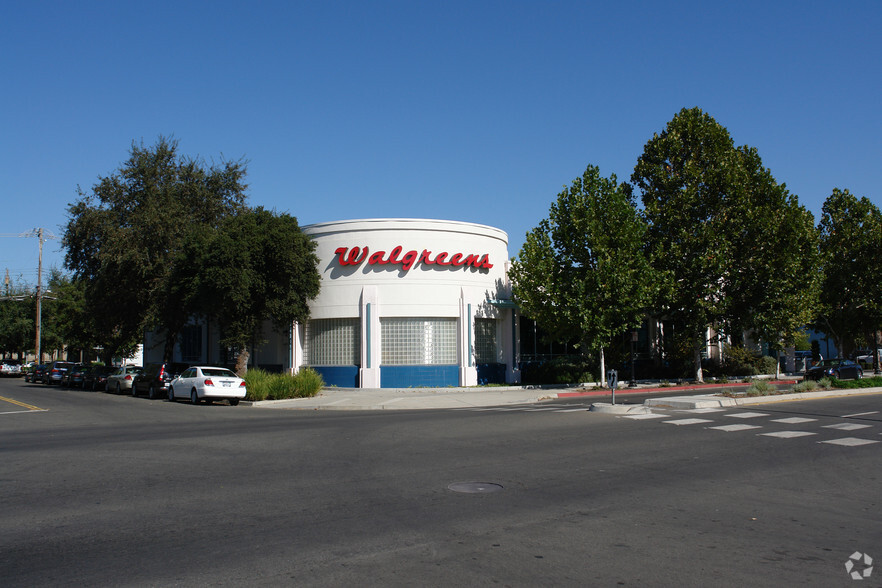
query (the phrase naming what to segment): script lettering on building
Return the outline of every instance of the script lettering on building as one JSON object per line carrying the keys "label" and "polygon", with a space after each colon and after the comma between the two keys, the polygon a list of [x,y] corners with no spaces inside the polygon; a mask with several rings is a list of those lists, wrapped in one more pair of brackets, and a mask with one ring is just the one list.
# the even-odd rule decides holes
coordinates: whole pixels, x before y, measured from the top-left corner
{"label": "script lettering on building", "polygon": [[446,251],[435,253],[424,248],[421,253],[416,250],[405,251],[401,245],[395,247],[390,251],[378,250],[372,253],[367,246],[340,247],[335,250],[338,263],[342,266],[358,266],[366,261],[368,265],[400,265],[402,270],[407,271],[419,264],[455,267],[470,267],[478,269],[489,269],[493,267],[489,260],[488,254],[480,254],[450,253]]}

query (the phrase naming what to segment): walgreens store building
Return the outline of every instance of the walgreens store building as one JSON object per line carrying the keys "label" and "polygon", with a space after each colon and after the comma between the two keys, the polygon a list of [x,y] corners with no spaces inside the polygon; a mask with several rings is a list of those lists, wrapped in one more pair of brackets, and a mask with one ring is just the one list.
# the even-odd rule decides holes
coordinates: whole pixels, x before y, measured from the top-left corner
{"label": "walgreens store building", "polygon": [[306,226],[301,229],[316,242],[322,290],[312,303],[309,323],[293,325],[291,366],[309,366],[322,374],[327,385],[363,388],[433,386],[469,386],[481,383],[519,382],[516,358],[518,340],[516,310],[510,300],[510,289],[506,275],[508,261],[507,234],[496,228],[464,222],[412,219],[369,219],[332,222]]}

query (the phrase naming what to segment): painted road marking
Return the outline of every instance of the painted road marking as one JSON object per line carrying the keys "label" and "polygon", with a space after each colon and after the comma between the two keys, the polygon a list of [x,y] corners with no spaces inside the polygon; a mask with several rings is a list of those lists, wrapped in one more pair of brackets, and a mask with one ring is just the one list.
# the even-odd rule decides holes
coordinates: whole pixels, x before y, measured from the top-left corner
{"label": "painted road marking", "polygon": [[776,422],[788,424],[798,424],[816,421],[818,419],[799,417],[792,417],[788,418],[778,419],[773,419],[772,422]]}
{"label": "painted road marking", "polygon": [[871,425],[852,423],[845,423],[841,424],[826,425],[822,428],[828,428],[846,431],[858,430],[860,429],[873,427]]}
{"label": "painted road marking", "polygon": [[43,409],[23,402],[8,398],[0,396],[0,400],[28,409],[28,411],[14,411],[2,414],[9,414],[21,412],[42,411],[46,411],[49,409]]}
{"label": "painted road marking", "polygon": [[738,424],[731,425],[718,426],[714,427],[708,427],[711,429],[723,431],[727,432],[731,432],[747,430],[751,429],[762,428],[759,426],[754,425]]}
{"label": "painted road marking", "polygon": [[799,437],[815,435],[817,433],[802,431],[779,431],[781,432],[762,433],[758,435],[780,438],[795,438]]}
{"label": "painted road marking", "polygon": [[745,418],[743,419],[752,418],[770,416],[770,415],[766,413],[750,412],[743,412],[741,413],[726,414],[725,416],[736,418]]}
{"label": "painted road marking", "polygon": [[879,441],[862,439],[851,437],[839,439],[834,440],[824,441],[817,442],[822,443],[846,446],[852,447],[876,443],[879,443]]}
{"label": "painted road marking", "polygon": [[844,415],[840,418],[847,418],[872,415],[880,413],[878,412],[880,411],[872,411],[868,412],[858,413],[848,415]]}
{"label": "painted road marking", "polygon": [[714,422],[710,420],[704,419],[690,418],[692,419],[681,419],[669,421],[664,421],[664,423],[669,424],[673,424],[679,426],[684,425],[688,425]]}

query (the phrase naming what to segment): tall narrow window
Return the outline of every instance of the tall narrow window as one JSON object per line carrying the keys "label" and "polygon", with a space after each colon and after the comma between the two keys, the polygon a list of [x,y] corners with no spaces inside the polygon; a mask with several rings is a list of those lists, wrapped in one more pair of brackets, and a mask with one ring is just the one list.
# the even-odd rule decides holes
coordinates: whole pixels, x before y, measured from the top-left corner
{"label": "tall narrow window", "polygon": [[475,318],[475,353],[476,363],[482,364],[498,362],[497,321],[493,319],[479,318]]}
{"label": "tall narrow window", "polygon": [[182,328],[179,339],[181,356],[182,361],[189,362],[200,361],[202,358],[202,325],[188,325]]}

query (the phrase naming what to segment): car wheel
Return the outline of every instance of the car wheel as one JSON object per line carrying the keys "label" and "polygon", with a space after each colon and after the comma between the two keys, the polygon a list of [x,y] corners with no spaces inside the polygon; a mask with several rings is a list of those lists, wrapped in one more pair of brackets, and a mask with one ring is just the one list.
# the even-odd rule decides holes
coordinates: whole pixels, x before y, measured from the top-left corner
{"label": "car wheel", "polygon": [[173,387],[169,387],[168,390],[168,401],[173,402],[175,402],[175,398],[174,391]]}
{"label": "car wheel", "polygon": [[230,399],[229,402],[231,406],[237,406],[239,403],[239,399]]}
{"label": "car wheel", "polygon": [[148,395],[149,399],[153,400],[157,398],[155,388],[152,384],[148,391]]}
{"label": "car wheel", "polygon": [[191,390],[191,403],[195,405],[199,404],[200,401],[196,390],[195,388]]}
{"label": "car wheel", "polygon": [[116,385],[115,392],[118,396],[119,395],[121,394],[121,387],[119,383],[117,381]]}
{"label": "car wheel", "polygon": [[133,396],[137,396],[137,389],[134,384],[133,382],[130,391],[131,389],[131,395]]}

